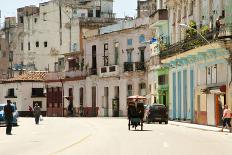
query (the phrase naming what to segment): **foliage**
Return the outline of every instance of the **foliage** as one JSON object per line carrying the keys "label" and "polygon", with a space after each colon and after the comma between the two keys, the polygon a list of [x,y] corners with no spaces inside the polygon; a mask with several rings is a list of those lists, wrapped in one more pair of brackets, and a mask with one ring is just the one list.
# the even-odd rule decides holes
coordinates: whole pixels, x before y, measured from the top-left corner
{"label": "foliage", "polygon": [[209,26],[207,25],[205,25],[201,27],[200,32],[203,36],[206,36],[207,32],[208,34],[210,30],[209,31]]}
{"label": "foliage", "polygon": [[191,28],[187,28],[186,31],[186,38],[190,38],[197,35],[197,31],[194,29],[198,28],[196,26],[196,22],[192,20],[189,22],[189,27]]}

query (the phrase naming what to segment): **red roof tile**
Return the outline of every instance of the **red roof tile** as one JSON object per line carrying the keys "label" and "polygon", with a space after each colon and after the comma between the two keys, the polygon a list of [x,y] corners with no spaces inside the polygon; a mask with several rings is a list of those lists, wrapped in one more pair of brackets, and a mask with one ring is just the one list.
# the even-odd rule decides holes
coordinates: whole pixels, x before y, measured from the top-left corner
{"label": "red roof tile", "polygon": [[37,82],[41,81],[45,81],[46,77],[46,76],[48,72],[42,71],[35,71],[31,72],[28,72],[23,74],[16,77],[5,80],[3,81],[6,82],[11,82],[22,81],[26,81],[24,82],[29,81],[37,81]]}

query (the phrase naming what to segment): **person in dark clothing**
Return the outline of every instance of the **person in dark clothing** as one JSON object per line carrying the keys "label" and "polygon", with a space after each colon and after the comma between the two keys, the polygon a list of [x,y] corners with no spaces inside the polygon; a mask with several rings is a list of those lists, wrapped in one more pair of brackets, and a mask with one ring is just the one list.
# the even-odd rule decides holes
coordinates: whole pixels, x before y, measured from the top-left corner
{"label": "person in dark clothing", "polygon": [[13,116],[14,109],[12,105],[11,107],[11,101],[9,100],[7,100],[7,105],[4,106],[5,121],[6,123],[6,133],[7,135],[11,135],[12,126]]}
{"label": "person in dark clothing", "polygon": [[41,114],[41,110],[37,103],[36,102],[34,109],[35,123],[38,124],[39,124],[39,119]]}
{"label": "person in dark clothing", "polygon": [[69,102],[68,108],[69,116],[73,116],[73,104],[70,100],[70,104]]}
{"label": "person in dark clothing", "polygon": [[215,23],[216,27],[216,38],[218,38],[219,33],[221,25],[220,20],[220,16],[216,21],[216,25]]}

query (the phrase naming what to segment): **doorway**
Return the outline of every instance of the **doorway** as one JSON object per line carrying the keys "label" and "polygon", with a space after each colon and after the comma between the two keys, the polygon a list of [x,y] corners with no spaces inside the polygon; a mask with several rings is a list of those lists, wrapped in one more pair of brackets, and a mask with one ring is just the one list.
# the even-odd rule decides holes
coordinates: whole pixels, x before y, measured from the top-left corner
{"label": "doorway", "polygon": [[95,117],[97,116],[96,111],[96,87],[94,87],[96,86],[92,87],[92,116]]}

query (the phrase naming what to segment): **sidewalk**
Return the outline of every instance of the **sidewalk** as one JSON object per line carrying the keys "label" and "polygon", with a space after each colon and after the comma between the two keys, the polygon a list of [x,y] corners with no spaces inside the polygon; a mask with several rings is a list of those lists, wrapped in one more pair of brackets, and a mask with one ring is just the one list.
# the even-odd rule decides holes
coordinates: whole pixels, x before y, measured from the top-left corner
{"label": "sidewalk", "polygon": [[[170,125],[181,126],[189,128],[197,129],[205,131],[209,131],[220,132],[221,128],[222,127],[217,127],[204,125],[194,124],[186,122],[173,121],[169,121],[169,123]],[[229,132],[229,131],[228,129],[224,129],[223,132]]]}

